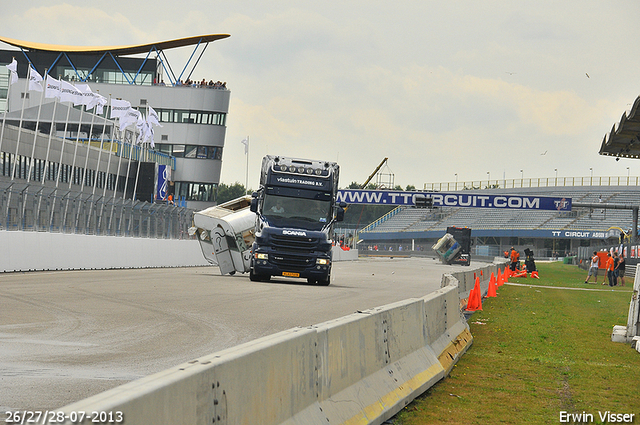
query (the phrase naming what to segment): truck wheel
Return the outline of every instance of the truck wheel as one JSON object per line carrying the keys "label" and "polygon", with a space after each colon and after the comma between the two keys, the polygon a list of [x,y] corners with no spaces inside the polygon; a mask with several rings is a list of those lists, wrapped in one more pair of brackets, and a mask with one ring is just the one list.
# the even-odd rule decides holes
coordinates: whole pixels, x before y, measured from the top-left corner
{"label": "truck wheel", "polygon": [[255,274],[253,270],[254,269],[250,269],[250,273],[249,278],[250,276],[250,281],[258,282],[262,280],[261,279],[260,276]]}
{"label": "truck wheel", "polygon": [[316,281],[318,285],[323,286],[328,286],[330,283],[330,275],[329,275],[325,278],[327,279],[319,279]]}

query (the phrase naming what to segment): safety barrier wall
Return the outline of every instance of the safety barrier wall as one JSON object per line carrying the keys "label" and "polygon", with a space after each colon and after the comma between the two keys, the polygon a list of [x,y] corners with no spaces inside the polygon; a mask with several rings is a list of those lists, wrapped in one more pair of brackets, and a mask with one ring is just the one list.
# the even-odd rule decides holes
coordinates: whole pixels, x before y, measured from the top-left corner
{"label": "safety barrier wall", "polygon": [[633,289],[628,315],[627,326],[618,325],[614,325],[611,338],[613,342],[617,342],[630,343],[634,349],[640,352],[640,299],[639,295],[640,289],[640,264],[636,266]]}
{"label": "safety barrier wall", "polygon": [[[75,270],[199,266],[208,266],[209,264],[203,256],[198,241],[189,239],[163,239],[105,236],[40,232],[8,231],[0,230],[0,272],[55,270]],[[358,250],[344,251],[338,247],[334,247],[334,262],[357,260]]]}
{"label": "safety barrier wall", "polygon": [[85,235],[39,232],[6,231],[0,230],[0,272],[44,270],[103,269],[194,266],[208,265],[196,240],[159,239]]}
{"label": "safety barrier wall", "polygon": [[479,278],[481,291],[483,295],[487,293],[491,274],[492,272],[497,279],[498,271],[499,269],[502,274],[508,266],[508,262],[501,258],[495,258],[493,263],[477,269],[443,275],[441,286],[444,287],[451,284],[453,281],[457,282],[458,293],[460,300],[464,300],[468,298],[470,291],[474,288],[476,276]]}
{"label": "safety barrier wall", "polygon": [[[206,356],[124,385],[62,408],[67,413],[78,411],[122,412],[127,424],[259,424],[272,425],[379,424],[394,415],[416,397],[448,374],[453,366],[472,343],[472,337],[460,309],[460,294],[468,291],[459,287],[458,277],[473,281],[473,271],[444,276],[442,288],[420,299],[415,298],[356,313],[306,328],[295,328]],[[483,267],[483,277],[492,266]]]}

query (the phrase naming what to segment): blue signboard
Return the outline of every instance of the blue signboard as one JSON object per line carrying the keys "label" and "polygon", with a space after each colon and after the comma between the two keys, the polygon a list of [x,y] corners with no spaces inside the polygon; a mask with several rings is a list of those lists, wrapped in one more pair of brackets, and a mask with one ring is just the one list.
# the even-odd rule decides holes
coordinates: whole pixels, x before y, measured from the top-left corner
{"label": "blue signboard", "polygon": [[171,168],[167,165],[158,165],[158,169],[156,187],[156,200],[167,200],[167,194]]}
{"label": "blue signboard", "polygon": [[338,191],[337,201],[349,204],[392,205],[411,206],[415,205],[415,195],[423,195],[432,199],[434,207],[462,207],[508,209],[540,210],[571,211],[571,198],[557,197],[529,196],[501,194],[497,195],[457,192],[452,193],[436,192],[414,192],[344,189]]}

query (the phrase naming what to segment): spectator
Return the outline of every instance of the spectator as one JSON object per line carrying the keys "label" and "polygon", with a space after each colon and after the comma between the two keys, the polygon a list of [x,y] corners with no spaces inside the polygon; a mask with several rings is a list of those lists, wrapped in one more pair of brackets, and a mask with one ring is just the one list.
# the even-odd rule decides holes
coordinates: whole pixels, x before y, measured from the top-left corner
{"label": "spectator", "polygon": [[624,255],[620,254],[622,255],[619,255],[619,260],[617,266],[616,273],[616,277],[620,279],[621,285],[621,286],[625,286],[624,278],[625,270],[626,267],[625,262]]}
{"label": "spectator", "polygon": [[594,275],[594,284],[598,283],[597,282],[598,271],[599,265],[599,258],[597,254],[597,251],[594,251],[592,256],[590,265],[587,278],[586,277],[585,283],[589,283],[589,278]]}
{"label": "spectator", "polygon": [[519,253],[513,248],[515,247],[511,247],[510,255],[510,259],[511,263],[510,264],[510,268],[512,271],[516,270],[519,258]]}
{"label": "spectator", "polygon": [[[613,287],[614,285],[614,260],[611,253],[610,252],[606,255],[608,256],[607,260],[606,265],[607,276],[609,281],[609,286]],[[606,282],[603,282],[603,285],[606,285]]]}

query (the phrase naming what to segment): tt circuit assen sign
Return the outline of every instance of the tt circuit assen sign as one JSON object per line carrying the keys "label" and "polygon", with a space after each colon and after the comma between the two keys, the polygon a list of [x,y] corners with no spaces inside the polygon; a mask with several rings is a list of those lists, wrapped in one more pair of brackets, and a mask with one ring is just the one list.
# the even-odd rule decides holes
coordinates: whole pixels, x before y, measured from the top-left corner
{"label": "tt circuit assen sign", "polygon": [[571,198],[546,197],[538,196],[501,195],[475,194],[458,192],[454,193],[434,192],[412,192],[344,189],[338,191],[337,201],[352,204],[392,205],[409,206],[415,205],[415,195],[423,195],[432,199],[434,207],[463,207],[509,209],[571,211]]}

